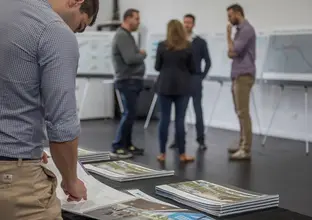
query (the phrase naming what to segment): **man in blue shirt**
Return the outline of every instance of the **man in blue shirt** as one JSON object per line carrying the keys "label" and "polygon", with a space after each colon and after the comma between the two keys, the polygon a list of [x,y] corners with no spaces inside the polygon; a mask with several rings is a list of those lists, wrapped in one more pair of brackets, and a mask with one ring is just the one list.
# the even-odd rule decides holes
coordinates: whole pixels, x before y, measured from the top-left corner
{"label": "man in blue shirt", "polygon": [[77,176],[77,157],[78,139],[80,132],[80,124],[76,108],[75,83],[79,57],[78,43],[74,32],[83,32],[85,28],[95,22],[99,7],[99,0],[2,0],[0,4],[0,139],[0,193],[2,198],[11,200],[16,207],[16,219],[62,219],[60,203],[56,197],[56,178],[54,174],[42,166],[41,159],[43,155],[42,139],[44,139],[43,124],[47,126],[47,133],[50,143],[50,151],[55,164],[62,177],[61,185],[69,201],[79,201],[88,197],[84,184]]}
{"label": "man in blue shirt", "polygon": [[[195,25],[196,19],[194,15],[190,14],[186,14],[183,19],[184,25],[188,35],[189,40],[192,44],[193,55],[196,68],[196,73],[192,77],[192,91],[190,95],[192,99],[196,118],[197,141],[199,145],[199,150],[206,150],[205,137],[205,133],[203,117],[202,104],[202,92],[203,88],[202,86],[202,82],[205,78],[211,66],[211,61],[206,41],[202,38],[194,33],[193,29]],[[202,69],[202,63],[203,59],[205,62],[205,66],[203,71]],[[171,148],[176,148],[175,143],[171,144]]]}

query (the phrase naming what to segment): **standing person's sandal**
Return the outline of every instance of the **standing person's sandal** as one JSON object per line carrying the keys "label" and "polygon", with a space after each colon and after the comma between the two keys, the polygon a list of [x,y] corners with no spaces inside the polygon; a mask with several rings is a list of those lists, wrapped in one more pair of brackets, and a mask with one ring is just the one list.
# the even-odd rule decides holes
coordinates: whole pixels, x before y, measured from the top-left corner
{"label": "standing person's sandal", "polygon": [[196,159],[193,157],[191,157],[184,154],[181,154],[180,157],[180,162],[189,163],[187,162],[192,162]]}

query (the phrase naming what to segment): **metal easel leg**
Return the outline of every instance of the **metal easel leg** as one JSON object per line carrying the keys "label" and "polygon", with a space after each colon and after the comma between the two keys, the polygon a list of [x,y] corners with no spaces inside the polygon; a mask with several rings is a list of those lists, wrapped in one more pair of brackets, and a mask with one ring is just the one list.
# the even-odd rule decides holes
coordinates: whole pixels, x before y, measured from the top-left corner
{"label": "metal easel leg", "polygon": [[115,88],[115,92],[117,99],[120,111],[122,114],[124,111],[124,110],[121,98],[120,92],[116,89]]}
{"label": "metal easel leg", "polygon": [[277,105],[276,105],[270,120],[269,125],[265,133],[264,132],[264,137],[262,143],[262,144],[264,147],[267,139],[267,137],[271,127],[276,113],[280,105],[282,97],[283,97],[284,87],[285,86],[281,85],[281,92],[278,100]]}
{"label": "metal easel leg", "polygon": [[150,120],[154,111],[157,101],[158,97],[157,94],[154,94],[151,105],[150,106],[148,114],[144,125],[144,129],[147,129],[148,125],[149,127]]}
{"label": "metal easel leg", "polygon": [[83,109],[84,103],[86,100],[87,94],[90,84],[89,78],[88,81],[87,81],[84,89],[82,98],[80,103],[79,104],[79,110],[78,115],[79,113],[79,119],[81,119],[83,115],[82,112],[83,114]]}
{"label": "metal easel leg", "polygon": [[309,153],[309,137],[308,133],[309,135],[308,126],[309,128],[308,124],[309,126],[308,117],[308,88],[309,87],[305,86],[305,120],[306,136],[306,155],[310,154]]}
{"label": "metal easel leg", "polygon": [[210,116],[208,122],[208,126],[207,124],[205,133],[207,133],[208,130],[210,125],[211,125],[211,124],[215,110],[216,110],[217,104],[219,100],[221,93],[224,83],[222,82],[220,82],[220,86],[216,97],[214,101],[212,110],[210,114]]}
{"label": "metal easel leg", "polygon": [[258,127],[259,131],[259,134],[262,135],[261,125],[260,123],[260,119],[257,108],[256,103],[255,96],[253,91],[251,91],[252,99],[252,101],[254,108],[257,120]]}

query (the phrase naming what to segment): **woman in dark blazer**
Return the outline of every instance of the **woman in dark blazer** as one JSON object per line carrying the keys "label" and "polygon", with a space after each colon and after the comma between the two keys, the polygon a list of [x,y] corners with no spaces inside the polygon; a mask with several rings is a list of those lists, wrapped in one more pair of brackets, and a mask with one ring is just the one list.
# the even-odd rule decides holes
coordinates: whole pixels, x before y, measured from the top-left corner
{"label": "woman in dark blazer", "polygon": [[180,162],[190,162],[194,160],[194,158],[190,157],[185,154],[185,117],[189,99],[191,79],[191,74],[196,72],[192,54],[191,45],[187,38],[185,30],[181,22],[177,20],[171,20],[167,26],[167,37],[165,41],[159,43],[157,50],[155,67],[156,71],[159,71],[159,75],[156,82],[156,91],[158,95],[158,99],[160,106],[159,139],[160,145],[160,154],[157,159],[160,161],[165,161],[165,157],[169,126],[171,117],[171,105],[175,104],[175,115],[176,143],[179,150],[180,158]]}

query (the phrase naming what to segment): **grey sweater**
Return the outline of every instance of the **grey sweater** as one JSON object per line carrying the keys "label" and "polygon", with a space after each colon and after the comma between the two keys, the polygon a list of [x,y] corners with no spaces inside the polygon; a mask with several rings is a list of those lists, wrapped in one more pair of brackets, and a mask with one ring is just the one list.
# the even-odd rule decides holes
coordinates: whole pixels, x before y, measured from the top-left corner
{"label": "grey sweater", "polygon": [[136,45],[135,40],[131,33],[127,30],[121,27],[116,31],[113,41],[112,47],[112,51],[113,63],[116,75],[116,80],[133,79],[143,79],[145,71],[145,65],[144,60],[146,57],[146,55],[142,55],[139,51],[139,49]]}

